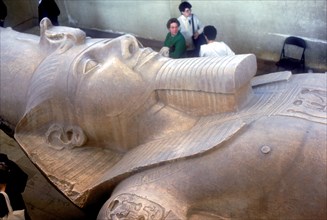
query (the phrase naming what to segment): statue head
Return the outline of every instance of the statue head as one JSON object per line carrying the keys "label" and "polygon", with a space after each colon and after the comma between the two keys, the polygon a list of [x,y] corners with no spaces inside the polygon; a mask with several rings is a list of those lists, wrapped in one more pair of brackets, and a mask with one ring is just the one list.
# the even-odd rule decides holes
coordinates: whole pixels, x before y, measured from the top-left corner
{"label": "statue head", "polygon": [[[56,148],[80,146],[89,141],[93,146],[106,147],[123,152],[128,144],[123,142],[124,137],[128,132],[128,126],[133,130],[136,124],[131,121],[133,116],[142,112],[146,103],[153,99],[155,74],[167,59],[161,56],[149,48],[141,48],[140,44],[134,36],[126,35],[113,39],[94,39],[86,37],[84,32],[79,29],[66,27],[52,26],[50,21],[46,18],[41,21],[41,33],[39,46],[49,54],[43,59],[34,72],[28,92],[28,98],[25,117],[36,122],[25,126],[35,126],[46,128],[46,131],[41,131],[46,135],[48,145]],[[44,116],[40,115],[40,111]]]}
{"label": "statue head", "polygon": [[[93,189],[110,179],[130,173],[138,167],[146,167],[170,159],[181,157],[181,152],[173,153],[161,151],[168,141],[172,141],[169,146],[173,147],[177,144],[184,144],[189,135],[196,136],[197,130],[192,130],[201,117],[229,111],[237,111],[248,99],[251,89],[250,81],[256,71],[256,57],[251,54],[214,58],[169,59],[148,48],[143,48],[134,36],[126,35],[113,39],[94,39],[86,37],[85,33],[79,29],[59,26],[54,26],[45,18],[41,23],[41,37],[33,36],[33,45],[26,41],[17,40],[21,44],[28,44],[28,52],[37,54],[36,58],[28,61],[33,64],[28,67],[30,75],[23,84],[28,85],[27,94],[21,95],[24,112],[19,114],[19,120],[15,132],[15,138],[35,164],[49,177],[51,181],[73,201],[82,207],[89,198],[89,189]],[[206,150],[215,145],[207,144],[193,152],[190,148],[181,148],[185,157]],[[139,164],[124,163],[123,158],[133,158],[135,151],[141,151]],[[19,56],[15,61],[20,61],[17,70],[21,70],[27,64],[17,51],[10,52],[9,57]],[[85,173],[94,174],[93,178],[84,179]],[[126,164],[124,170],[119,166],[120,162]],[[21,35],[17,31],[10,34]],[[58,160],[65,165],[57,165]],[[180,137],[176,143],[174,137]],[[25,76],[26,71],[19,71]],[[87,169],[84,160],[88,161]],[[156,155],[163,160],[158,161]],[[150,163],[148,157],[153,157]],[[111,186],[99,187],[103,189]]]}
{"label": "statue head", "polygon": [[[172,60],[163,56],[149,48],[143,48],[135,37],[131,35],[126,35],[113,39],[94,39],[86,37],[85,33],[79,29],[59,26],[52,26],[50,21],[46,18],[41,21],[41,33],[39,45],[39,50],[46,54],[35,70],[29,86],[27,97],[27,103],[24,118],[20,122],[17,130],[35,131],[39,135],[45,138],[47,146],[57,148],[85,146],[100,147],[120,152],[125,152],[147,141],[149,136],[158,136],[188,129],[196,120],[198,115],[235,110],[234,102],[240,102],[233,94],[240,96],[242,101],[250,89],[249,83],[251,78],[255,73],[255,58],[252,54],[237,57],[185,59]],[[151,113],[151,117],[145,114],[155,105],[171,107],[178,112],[166,114],[161,111]],[[207,104],[196,100],[203,100],[211,102]],[[163,120],[157,120],[161,112]],[[216,104],[220,102],[225,105]],[[176,120],[181,120],[179,124]]]}

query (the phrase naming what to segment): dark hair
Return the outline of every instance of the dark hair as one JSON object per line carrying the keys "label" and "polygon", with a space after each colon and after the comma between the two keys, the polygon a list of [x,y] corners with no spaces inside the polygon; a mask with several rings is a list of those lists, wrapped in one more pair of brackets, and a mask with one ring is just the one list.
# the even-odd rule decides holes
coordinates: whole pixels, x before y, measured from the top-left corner
{"label": "dark hair", "polygon": [[6,184],[8,182],[9,174],[9,169],[7,165],[3,162],[0,162],[0,184]]}
{"label": "dark hair", "polygon": [[169,29],[171,24],[173,23],[177,23],[178,27],[180,26],[180,21],[179,23],[178,19],[174,18],[170,18],[172,19],[169,19],[166,25],[167,27],[167,29]]}
{"label": "dark hair", "polygon": [[192,7],[192,6],[189,2],[185,1],[183,2],[179,5],[179,10],[180,12],[184,12],[186,8],[187,8],[191,9]]}
{"label": "dark hair", "polygon": [[203,32],[205,36],[206,36],[208,40],[215,40],[217,33],[217,31],[215,27],[211,25],[207,25],[209,26],[205,26]]}

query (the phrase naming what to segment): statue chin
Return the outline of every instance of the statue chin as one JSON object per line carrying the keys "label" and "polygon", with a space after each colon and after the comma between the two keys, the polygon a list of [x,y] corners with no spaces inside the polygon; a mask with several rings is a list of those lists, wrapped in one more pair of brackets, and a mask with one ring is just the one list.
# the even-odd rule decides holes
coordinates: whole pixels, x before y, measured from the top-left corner
{"label": "statue chin", "polygon": [[278,72],[255,77],[257,67],[255,54],[243,54],[225,57],[172,59],[165,57],[149,48],[142,48],[134,36],[126,35],[113,39],[87,38],[84,32],[79,29],[52,25],[46,17],[40,22],[41,37],[17,32],[9,28],[0,28],[1,40],[1,62],[0,101],[0,125],[4,124],[15,130],[14,137],[31,160],[58,189],[75,204],[82,208],[107,200],[99,212],[98,219],[298,219],[322,219],[326,212],[326,183],[326,74],[305,74],[293,75],[289,72]]}

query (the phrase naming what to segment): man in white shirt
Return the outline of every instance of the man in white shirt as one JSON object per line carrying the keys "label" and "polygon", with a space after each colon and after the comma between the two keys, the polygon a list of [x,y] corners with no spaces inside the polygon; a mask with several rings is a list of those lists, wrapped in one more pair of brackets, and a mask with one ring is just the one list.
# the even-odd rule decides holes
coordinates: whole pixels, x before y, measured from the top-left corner
{"label": "man in white shirt", "polygon": [[200,53],[200,57],[218,57],[222,56],[235,55],[235,54],[230,48],[230,47],[223,42],[219,42],[215,41],[217,33],[217,31],[215,27],[210,25],[205,27],[203,32],[207,41],[207,44],[203,45],[201,45]]}
{"label": "man in white shirt", "polygon": [[[198,54],[200,47],[198,47],[198,49],[197,54],[192,55],[192,53],[197,53],[193,50],[197,49],[194,44],[193,41],[193,36],[196,40],[203,31],[203,27],[204,27],[198,18],[194,13],[193,15],[191,10],[192,6],[189,2],[183,2],[179,5],[179,9],[181,13],[181,16],[177,17],[180,23],[180,31],[183,36],[184,36],[186,43],[188,57],[192,56],[196,56],[200,55]],[[192,22],[193,20],[193,24],[192,26]]]}

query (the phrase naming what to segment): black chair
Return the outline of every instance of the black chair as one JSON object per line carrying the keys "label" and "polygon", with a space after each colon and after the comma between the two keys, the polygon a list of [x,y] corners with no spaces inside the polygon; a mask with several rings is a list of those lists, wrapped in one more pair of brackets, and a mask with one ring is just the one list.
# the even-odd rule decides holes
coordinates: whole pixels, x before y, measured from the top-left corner
{"label": "black chair", "polygon": [[305,69],[305,58],[306,42],[302,39],[297,37],[291,36],[285,39],[282,50],[280,55],[280,59],[276,64],[279,70],[280,66],[281,67],[287,70],[292,70],[301,69],[304,73]]}

